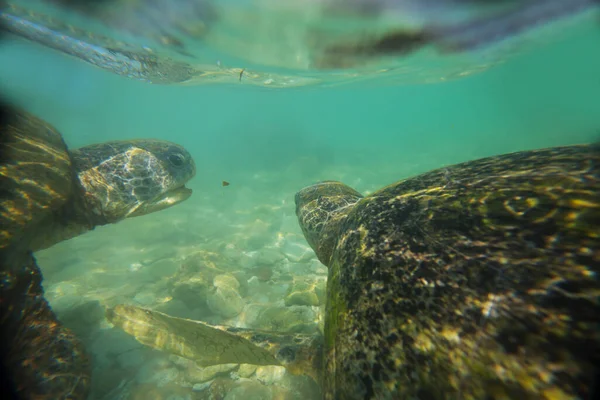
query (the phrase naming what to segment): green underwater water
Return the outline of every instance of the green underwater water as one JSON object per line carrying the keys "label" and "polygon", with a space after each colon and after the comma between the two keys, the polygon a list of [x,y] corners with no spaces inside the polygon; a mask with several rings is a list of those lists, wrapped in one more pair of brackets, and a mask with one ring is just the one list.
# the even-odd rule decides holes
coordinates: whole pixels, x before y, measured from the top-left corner
{"label": "green underwater water", "polygon": [[[597,50],[600,32],[592,27],[568,38],[518,56],[485,72],[451,82],[436,84],[369,87],[368,83],[329,89],[297,89],[273,90],[237,85],[182,87],[149,85],[113,75],[47,49],[17,40],[6,40],[0,55],[0,88],[21,104],[58,127],[72,148],[100,141],[140,137],[154,137],[176,141],[187,147],[195,158],[199,168],[195,184],[204,190],[219,186],[222,179],[236,181],[236,185],[245,185],[243,176],[256,172],[278,171],[298,158],[313,156],[322,164],[354,167],[358,178],[380,164],[391,170],[388,182],[412,173],[447,164],[510,151],[592,141],[600,128],[600,54]],[[383,179],[372,183],[378,185],[387,182]]]}
{"label": "green underwater water", "polygon": [[[156,86],[116,76],[50,50],[17,40],[7,39],[0,50],[0,90],[12,100],[59,128],[71,148],[101,141],[148,137],[170,140],[185,146],[196,160],[197,175],[189,185],[195,192],[187,202],[168,210],[105,227],[39,253],[38,257],[52,304],[60,315],[67,320],[70,311],[93,300],[103,305],[127,300],[152,307],[171,295],[159,284],[172,278],[185,260],[200,252],[215,252],[218,266],[234,274],[247,254],[277,247],[281,237],[290,238],[290,242],[304,243],[294,215],[293,197],[297,189],[323,179],[340,179],[363,193],[434,168],[491,155],[535,148],[600,141],[600,32],[592,28],[521,55],[485,72],[442,84],[369,87],[364,83],[329,89],[300,89],[274,90],[238,85],[191,87]],[[113,398],[121,381],[109,373],[113,365],[105,354],[120,354],[132,345],[125,336],[114,336],[126,345],[113,353],[100,351],[111,328],[96,320],[99,331],[80,331],[96,356],[94,398]],[[216,323],[227,322],[207,312],[187,306],[171,312],[190,318],[201,318]],[[257,300],[256,287],[246,287],[248,302],[275,303],[282,287],[266,300]],[[133,274],[139,264],[145,275]],[[308,385],[299,392],[313,393]],[[303,263],[291,261],[292,269]],[[232,183],[222,188],[222,180]]]}

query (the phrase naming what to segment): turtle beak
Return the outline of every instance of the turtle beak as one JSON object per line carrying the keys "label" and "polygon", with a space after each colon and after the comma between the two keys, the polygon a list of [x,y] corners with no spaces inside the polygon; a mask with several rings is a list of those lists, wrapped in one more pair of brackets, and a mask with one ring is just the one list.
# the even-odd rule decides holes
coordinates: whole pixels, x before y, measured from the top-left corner
{"label": "turtle beak", "polygon": [[127,216],[129,218],[148,214],[166,209],[178,204],[188,199],[192,195],[192,190],[184,186],[180,186],[180,187],[173,189],[150,201],[145,202],[139,205],[130,211]]}

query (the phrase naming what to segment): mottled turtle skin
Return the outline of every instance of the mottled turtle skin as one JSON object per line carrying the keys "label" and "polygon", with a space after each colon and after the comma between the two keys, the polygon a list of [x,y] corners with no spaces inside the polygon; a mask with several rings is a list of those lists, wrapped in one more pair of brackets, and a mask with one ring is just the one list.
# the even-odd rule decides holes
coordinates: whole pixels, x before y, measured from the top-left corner
{"label": "mottled turtle skin", "polygon": [[296,196],[297,214],[305,236],[322,263],[329,267],[325,328],[323,388],[325,399],[562,399],[589,398],[600,361],[600,318],[598,273],[600,268],[600,154],[597,147],[582,145],[513,153],[462,163],[395,183],[366,197],[339,182],[323,182],[299,191]]}
{"label": "mottled turtle skin", "polygon": [[59,132],[45,122],[21,110],[11,109],[0,123],[0,143],[1,159],[0,172],[2,195],[0,206],[0,347],[3,375],[19,398],[36,399],[86,399],[89,392],[91,371],[89,358],[79,340],[59,322],[44,297],[41,274],[32,253],[92,229],[96,226],[117,222],[125,218],[157,211],[186,200],[192,192],[183,185],[195,175],[195,164],[188,152],[179,145],[157,140],[140,140],[104,143],[69,151]]}

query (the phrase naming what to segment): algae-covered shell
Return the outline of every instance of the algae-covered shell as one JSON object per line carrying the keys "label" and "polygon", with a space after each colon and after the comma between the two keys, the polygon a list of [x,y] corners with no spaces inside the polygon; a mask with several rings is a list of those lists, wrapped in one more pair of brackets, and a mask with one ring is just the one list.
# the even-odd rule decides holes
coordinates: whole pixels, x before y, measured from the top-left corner
{"label": "algae-covered shell", "polygon": [[483,399],[588,398],[597,369],[600,346],[598,293],[600,288],[597,277],[600,261],[600,153],[593,147],[583,145],[514,153],[467,162],[400,181],[359,200],[355,192],[337,182],[321,183],[298,192],[296,209],[304,232],[322,262],[329,266],[325,337],[324,397],[342,399]]}

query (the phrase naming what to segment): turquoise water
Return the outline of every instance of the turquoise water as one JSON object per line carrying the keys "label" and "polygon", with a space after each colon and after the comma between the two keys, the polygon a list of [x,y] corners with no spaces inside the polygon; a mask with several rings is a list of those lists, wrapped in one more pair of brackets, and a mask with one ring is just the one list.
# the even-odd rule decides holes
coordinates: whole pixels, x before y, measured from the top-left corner
{"label": "turquoise water", "polygon": [[[93,398],[205,398],[201,383],[209,381],[191,365],[158,352],[144,349],[104,321],[101,310],[104,306],[128,302],[207,322],[266,328],[293,328],[301,324],[318,324],[323,306],[297,306],[295,317],[287,314],[280,301],[303,280],[322,289],[326,272],[309,251],[295,220],[293,194],[303,186],[325,179],[339,179],[365,193],[397,180],[438,167],[485,156],[543,147],[589,142],[600,139],[600,33],[591,26],[564,39],[520,55],[485,72],[451,82],[437,84],[370,87],[361,83],[333,89],[297,89],[275,90],[239,85],[192,87],[155,86],[117,76],[52,51],[21,41],[6,40],[0,53],[0,90],[16,102],[57,127],[72,148],[97,142],[131,138],[155,138],[171,140],[185,146],[195,158],[198,174],[189,185],[195,192],[189,200],[171,209],[101,228],[37,254],[44,276],[48,297],[59,316],[82,337],[95,357]],[[223,396],[229,400],[251,392],[262,398],[317,398],[315,386],[276,369],[263,368],[255,372],[234,372],[248,380],[233,379],[227,368],[223,372]],[[177,289],[182,266],[196,263],[238,280],[237,295],[226,296],[226,289],[209,305],[204,298],[187,298]],[[224,179],[232,185],[221,187]]]}
{"label": "turquoise water", "polygon": [[[271,165],[278,169],[295,157],[303,157],[315,151],[324,162],[356,166],[364,162],[366,168],[374,162],[401,169],[422,165],[422,169],[498,153],[531,148],[590,141],[600,126],[599,78],[600,54],[596,51],[600,34],[591,27],[588,31],[520,56],[481,74],[442,84],[371,88],[358,85],[327,90],[310,89],[272,90],[244,86],[170,87],[149,85],[110,74],[54,52],[21,42],[5,44],[0,63],[2,75],[1,87],[34,112],[60,128],[70,145],[76,147],[98,141],[136,137],[170,138],[189,148],[199,165],[198,184],[209,188],[226,178],[243,185],[237,178],[253,170],[268,170]],[[393,174],[386,179],[396,180],[398,174]]]}

